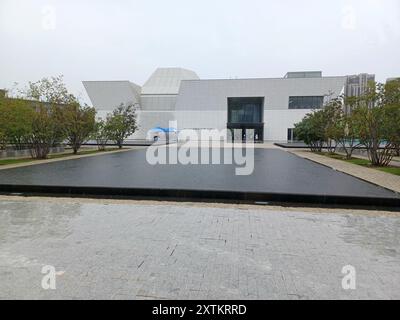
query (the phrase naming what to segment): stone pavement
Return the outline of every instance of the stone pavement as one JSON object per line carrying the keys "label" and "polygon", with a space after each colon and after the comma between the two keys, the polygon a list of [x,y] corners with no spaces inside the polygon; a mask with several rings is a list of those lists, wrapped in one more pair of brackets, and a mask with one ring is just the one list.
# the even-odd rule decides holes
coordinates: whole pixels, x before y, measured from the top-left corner
{"label": "stone pavement", "polygon": [[286,151],[294,154],[303,158],[308,159],[313,161],[327,166],[336,170],[350,175],[375,184],[394,191],[400,194],[400,176],[398,176],[377,170],[350,163],[336,159],[331,158],[321,155],[313,153],[307,150],[295,150],[291,149]]}
{"label": "stone pavement", "polygon": [[[400,299],[400,213],[331,209],[291,208],[239,205],[172,203],[133,201],[0,197],[0,298],[5,299],[195,299]],[[356,268],[356,290],[343,290],[341,268],[350,264]],[[41,285],[44,265],[54,266],[57,272],[55,290],[44,290]]]}

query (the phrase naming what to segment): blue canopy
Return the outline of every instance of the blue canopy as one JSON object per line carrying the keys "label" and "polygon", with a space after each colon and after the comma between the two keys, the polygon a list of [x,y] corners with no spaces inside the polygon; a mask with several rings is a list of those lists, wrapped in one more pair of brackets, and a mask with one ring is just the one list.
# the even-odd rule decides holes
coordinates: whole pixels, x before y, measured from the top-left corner
{"label": "blue canopy", "polygon": [[178,131],[174,128],[166,128],[157,127],[150,129],[150,131],[155,132],[163,132],[165,133],[174,132]]}

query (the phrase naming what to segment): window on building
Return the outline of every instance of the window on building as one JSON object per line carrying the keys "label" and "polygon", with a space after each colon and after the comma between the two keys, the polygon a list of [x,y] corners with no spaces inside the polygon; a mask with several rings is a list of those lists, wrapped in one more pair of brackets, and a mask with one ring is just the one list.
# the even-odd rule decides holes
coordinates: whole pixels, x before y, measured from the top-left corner
{"label": "window on building", "polygon": [[263,119],[263,110],[264,98],[260,97],[251,97],[247,98],[228,98],[228,122],[233,124],[246,123],[262,123]]}
{"label": "window on building", "polygon": [[324,96],[290,96],[289,99],[289,109],[319,109],[323,107]]}

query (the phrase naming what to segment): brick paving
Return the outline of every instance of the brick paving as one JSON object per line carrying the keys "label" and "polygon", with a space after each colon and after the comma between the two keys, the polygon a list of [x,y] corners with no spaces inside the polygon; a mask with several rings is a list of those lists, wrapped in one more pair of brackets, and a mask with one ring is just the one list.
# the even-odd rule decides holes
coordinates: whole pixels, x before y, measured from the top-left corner
{"label": "brick paving", "polygon": [[386,188],[394,191],[400,194],[400,176],[398,176],[384,172],[374,169],[368,168],[358,165],[316,154],[309,151],[303,150],[286,150],[286,151],[301,157],[327,166],[336,170],[353,176]]}
{"label": "brick paving", "polygon": [[[0,197],[0,298],[5,299],[165,299],[400,299],[400,213],[330,209],[292,208],[237,205],[156,203],[158,202]],[[341,269],[345,264],[356,267],[356,290],[343,290]],[[56,267],[56,290],[44,290],[41,285],[43,275],[41,271],[44,264]]]}

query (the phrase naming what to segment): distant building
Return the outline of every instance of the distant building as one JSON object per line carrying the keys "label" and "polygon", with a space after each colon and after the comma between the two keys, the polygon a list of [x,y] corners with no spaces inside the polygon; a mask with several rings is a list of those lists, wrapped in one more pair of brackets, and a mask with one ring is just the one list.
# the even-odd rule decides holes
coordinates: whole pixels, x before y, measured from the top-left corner
{"label": "distant building", "polygon": [[[368,84],[371,82],[375,82],[375,75],[373,74],[361,73],[362,74],[354,75],[348,75],[346,80],[345,95],[347,97],[358,97],[362,95],[366,92],[368,88]],[[349,106],[345,105],[343,110],[347,113],[351,113],[351,109]]]}
{"label": "distant building", "polygon": [[359,96],[365,93],[368,87],[368,83],[376,81],[375,80],[375,75],[373,74],[362,73],[362,74],[355,75],[351,75],[347,76],[346,84],[345,95],[349,97]]}

